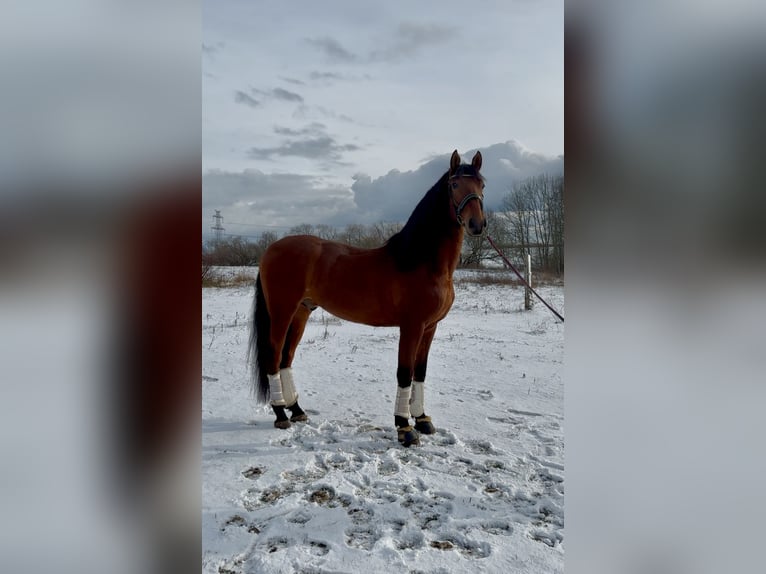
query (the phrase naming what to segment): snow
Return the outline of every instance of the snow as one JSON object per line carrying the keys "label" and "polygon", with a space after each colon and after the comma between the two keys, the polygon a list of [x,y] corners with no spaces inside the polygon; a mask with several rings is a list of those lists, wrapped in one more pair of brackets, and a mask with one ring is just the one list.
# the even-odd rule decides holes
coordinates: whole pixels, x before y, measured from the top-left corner
{"label": "snow", "polygon": [[[342,321],[318,309],[312,315],[293,364],[301,404],[311,419],[288,430],[274,429],[271,408],[257,405],[251,396],[246,356],[253,287],[203,289],[202,514],[203,572],[213,574],[241,573],[476,572],[563,573],[564,531],[563,327],[542,304],[523,312],[523,288],[500,285],[481,285],[462,280],[468,273],[457,272],[455,304],[438,329],[431,351],[426,382],[426,409],[438,430],[435,435],[421,437],[421,444],[407,449],[398,444],[393,423],[398,329],[375,328]],[[556,308],[563,311],[564,293],[559,285],[537,289]]]}

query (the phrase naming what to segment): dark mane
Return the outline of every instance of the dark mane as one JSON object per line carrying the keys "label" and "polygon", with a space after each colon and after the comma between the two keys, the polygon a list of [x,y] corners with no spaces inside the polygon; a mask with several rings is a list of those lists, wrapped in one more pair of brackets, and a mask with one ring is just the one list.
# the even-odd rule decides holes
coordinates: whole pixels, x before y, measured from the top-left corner
{"label": "dark mane", "polygon": [[417,205],[402,230],[392,236],[388,241],[385,246],[400,271],[409,271],[423,263],[436,262],[438,255],[438,247],[445,236],[454,231],[455,227],[449,216],[449,207],[447,184],[449,172],[448,171],[434,184]]}

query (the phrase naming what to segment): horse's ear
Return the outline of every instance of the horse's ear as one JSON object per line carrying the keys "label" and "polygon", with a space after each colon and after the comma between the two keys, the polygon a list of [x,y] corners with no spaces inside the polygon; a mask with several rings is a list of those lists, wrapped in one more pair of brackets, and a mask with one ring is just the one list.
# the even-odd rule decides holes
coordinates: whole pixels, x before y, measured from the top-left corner
{"label": "horse's ear", "polygon": [[459,166],[461,162],[461,159],[459,155],[457,150],[454,150],[450,161],[450,172],[452,173],[456,171],[456,170]]}
{"label": "horse's ear", "polygon": [[472,165],[478,173],[482,165],[482,157],[480,151],[477,151],[472,160]]}

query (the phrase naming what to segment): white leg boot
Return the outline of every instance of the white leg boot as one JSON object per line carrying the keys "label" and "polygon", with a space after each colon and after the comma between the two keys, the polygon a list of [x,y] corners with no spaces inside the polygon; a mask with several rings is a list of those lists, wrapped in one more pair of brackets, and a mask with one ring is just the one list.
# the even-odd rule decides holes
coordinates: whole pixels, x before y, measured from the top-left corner
{"label": "white leg boot", "polygon": [[[395,407],[395,416],[397,420],[397,435],[398,440],[403,446],[408,447],[414,444],[419,444],[419,439],[417,434],[409,423],[410,413],[410,405],[412,386],[402,387],[398,386]],[[402,426],[403,420],[408,422]]]}
{"label": "white leg boot", "polygon": [[415,419],[415,429],[423,434],[435,434],[435,428],[431,421],[430,417],[425,415],[424,408],[424,381],[413,381],[412,386],[412,394],[410,406],[411,413]]}
{"label": "white leg boot", "polygon": [[283,393],[283,387],[280,375],[280,373],[269,375],[268,376],[270,391],[270,404],[273,406],[286,406],[285,399]]}
{"label": "white leg boot", "polygon": [[284,429],[290,428],[291,424],[286,415],[285,410],[286,402],[284,397],[282,381],[279,373],[268,375],[270,394],[270,403],[277,418],[273,425],[277,428]]}
{"label": "white leg boot", "polygon": [[424,413],[424,382],[420,381],[412,381],[412,391],[410,405],[410,411],[413,417],[421,417]]}
{"label": "white leg boot", "polygon": [[296,403],[298,399],[298,395],[296,391],[293,377],[292,368],[280,369],[280,374],[284,403],[288,408]]}
{"label": "white leg boot", "polygon": [[394,415],[407,419],[410,419],[410,403],[412,386],[406,387],[397,387],[396,403]]}
{"label": "white leg boot", "polygon": [[290,418],[291,422],[304,422],[308,420],[308,417],[298,404],[298,400],[299,396],[296,390],[293,377],[293,373],[291,368],[280,369],[280,374],[282,385],[283,396],[286,407],[290,410],[292,415]]}

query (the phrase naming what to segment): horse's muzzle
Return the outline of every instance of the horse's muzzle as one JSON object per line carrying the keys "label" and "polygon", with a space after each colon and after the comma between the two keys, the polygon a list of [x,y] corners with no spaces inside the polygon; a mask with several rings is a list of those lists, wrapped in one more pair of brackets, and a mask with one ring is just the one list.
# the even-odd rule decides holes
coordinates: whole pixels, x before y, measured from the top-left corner
{"label": "horse's muzzle", "polygon": [[467,225],[467,230],[470,236],[479,236],[483,233],[487,223],[486,218],[478,220],[472,217],[468,220]]}

